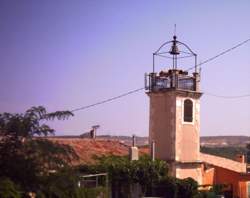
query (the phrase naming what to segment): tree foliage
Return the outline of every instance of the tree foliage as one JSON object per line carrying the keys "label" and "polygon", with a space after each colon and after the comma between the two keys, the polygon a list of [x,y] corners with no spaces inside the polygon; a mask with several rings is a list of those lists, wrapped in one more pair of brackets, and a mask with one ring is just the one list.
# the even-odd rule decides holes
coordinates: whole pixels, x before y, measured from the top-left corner
{"label": "tree foliage", "polygon": [[139,158],[139,160],[130,161],[127,156],[106,156],[98,157],[98,163],[95,165],[85,165],[80,167],[80,171],[84,173],[95,173],[106,172],[109,174],[109,178],[112,189],[112,197],[129,198],[132,193],[131,191],[131,187],[138,184],[141,188],[142,192],[141,196],[147,196],[151,197],[153,196],[171,198],[189,198],[198,197],[198,183],[194,180],[192,178],[180,179],[168,176],[168,167],[165,161],[159,160],[152,161],[148,154]]}
{"label": "tree foliage", "polygon": [[0,197],[3,198],[21,198],[21,193],[17,186],[8,178],[0,178]]}
{"label": "tree foliage", "polygon": [[30,138],[36,135],[41,136],[46,136],[54,133],[54,130],[47,125],[40,122],[42,121],[58,119],[60,120],[65,119],[71,116],[73,116],[73,113],[69,111],[57,111],[52,113],[48,113],[44,107],[40,106],[36,107],[33,107],[29,109],[24,113],[15,113],[17,114],[6,113],[0,114],[0,135],[4,137],[5,138]]}
{"label": "tree foliage", "polygon": [[159,181],[167,176],[168,169],[167,165],[164,161],[158,160],[152,161],[149,156],[144,155],[138,160],[131,161],[127,156],[103,156],[97,158],[98,162],[96,165],[92,165],[88,166],[86,165],[80,167],[80,171],[84,173],[89,172],[87,173],[92,173],[107,172],[109,175],[109,180],[111,185],[112,191],[112,197],[129,197],[131,189],[131,185],[136,184],[140,184],[143,194],[150,194],[152,187],[153,183]]}
{"label": "tree foliage", "polygon": [[43,198],[84,198],[84,191],[78,187],[78,177],[75,171],[66,168],[66,169],[59,170],[59,171],[53,174],[48,175],[47,177],[43,177],[41,181],[41,187],[38,192],[38,197]]}
{"label": "tree foliage", "polygon": [[178,179],[173,177],[167,177],[162,180],[154,184],[154,191],[153,189],[154,196],[159,196],[169,198],[191,198],[198,197],[199,193],[198,192],[198,183],[194,180],[191,178],[182,179]]}
{"label": "tree foliage", "polygon": [[181,180],[177,180],[178,192],[178,196],[176,197],[191,198],[195,197],[198,193],[198,184],[194,179],[190,178],[188,178]]}
{"label": "tree foliage", "polygon": [[247,150],[246,148],[242,147],[231,146],[219,147],[206,147],[202,146],[201,148],[201,152],[204,153],[210,154],[222,157],[228,158],[234,160],[235,160],[235,156],[238,154],[246,154]]}
{"label": "tree foliage", "polygon": [[48,113],[44,107],[40,106],[38,107],[33,107],[29,109],[24,113],[17,114],[5,113],[0,114],[0,177],[5,177],[9,179],[26,191],[34,191],[38,189],[41,181],[41,177],[48,175],[51,170],[57,171],[66,166],[73,160],[79,158],[70,146],[50,141],[48,139],[39,137],[39,135],[43,137],[54,133],[54,130],[45,124],[45,120],[64,119],[74,115],[69,111],[59,111],[52,113]]}
{"label": "tree foliage", "polygon": [[247,153],[247,163],[249,163],[250,165],[250,143],[246,145]]}

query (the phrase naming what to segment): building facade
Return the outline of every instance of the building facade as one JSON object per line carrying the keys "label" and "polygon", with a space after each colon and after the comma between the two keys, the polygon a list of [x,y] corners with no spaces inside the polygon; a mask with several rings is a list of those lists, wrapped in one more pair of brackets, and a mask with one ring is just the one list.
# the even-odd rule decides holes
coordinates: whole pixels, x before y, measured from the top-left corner
{"label": "building facade", "polygon": [[[193,178],[201,185],[227,184],[230,182],[232,194],[236,197],[249,198],[250,194],[249,186],[250,180],[250,176],[247,172],[246,165],[244,161],[239,162],[223,158],[200,153],[200,99],[202,95],[200,91],[200,74],[197,67],[197,56],[188,45],[177,40],[175,35],[172,40],[164,43],[153,55],[153,71],[145,76],[145,87],[150,100],[149,127],[149,142],[154,142],[155,157],[159,159],[164,160],[170,165],[170,175],[182,179],[189,177]],[[167,69],[155,72],[157,57],[163,57],[171,60],[171,66]],[[192,58],[194,63],[192,68],[179,68],[178,61],[186,58]]]}

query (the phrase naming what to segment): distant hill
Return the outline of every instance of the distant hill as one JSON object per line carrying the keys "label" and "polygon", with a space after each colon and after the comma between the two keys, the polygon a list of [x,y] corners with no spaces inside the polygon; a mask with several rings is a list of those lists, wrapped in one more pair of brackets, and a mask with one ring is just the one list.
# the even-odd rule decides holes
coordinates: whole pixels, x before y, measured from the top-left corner
{"label": "distant hill", "polygon": [[[118,140],[125,144],[130,145],[132,145],[132,137],[130,136],[116,136],[104,135],[100,135],[102,136],[98,136],[98,138],[109,139],[114,140]],[[136,145],[140,145],[139,146],[143,145],[147,145],[148,143],[148,137],[144,137],[136,136]]]}
{"label": "distant hill", "polygon": [[250,136],[203,136],[205,137],[201,137],[201,146],[212,147],[231,147],[245,147],[246,144],[250,143]]}
{"label": "distant hill", "polygon": [[[247,143],[250,143],[250,136],[205,136],[200,138],[200,142],[201,146],[210,147],[245,147]],[[119,136],[101,135],[103,136],[98,136],[99,138],[108,139],[115,139],[119,140],[124,143],[130,145],[132,144],[132,137],[128,136]],[[148,144],[148,137],[143,137],[137,136],[136,139],[136,144],[139,145],[143,145]]]}
{"label": "distant hill", "polygon": [[[246,144],[250,143],[250,136],[206,136],[200,138],[201,146],[201,152],[214,155],[232,159],[234,160],[236,155],[241,154],[246,154],[247,150],[245,149]],[[96,137],[97,139],[110,140],[117,140],[124,144],[128,146],[132,144],[132,137],[130,136],[117,136],[105,135],[101,135]],[[140,148],[142,149],[144,145],[148,145],[148,137],[141,137],[137,136],[136,139],[136,145],[141,147]],[[84,134],[85,135],[77,136],[72,136],[74,135],[66,136],[50,136],[50,138],[59,138],[72,139],[77,138],[88,139],[89,137],[88,135]],[[248,159],[248,160],[250,164],[250,159]]]}
{"label": "distant hill", "polygon": [[228,158],[234,160],[235,160],[236,156],[237,155],[241,154],[246,155],[247,151],[248,150],[244,147],[229,146],[223,147],[222,146],[218,147],[209,147],[201,146],[200,152],[205,153],[222,157]]}
{"label": "distant hill", "polygon": [[[204,136],[200,138],[200,142],[201,146],[208,147],[246,147],[244,146],[248,143],[250,143],[250,136]],[[130,145],[132,144],[132,137],[130,136],[118,136],[104,135],[100,135],[96,137],[100,139],[114,140],[118,140],[125,144]],[[143,137],[137,136],[136,139],[136,144],[140,146],[143,145],[147,145],[148,143],[148,137]],[[71,135],[67,136],[52,136],[53,139],[53,137],[66,138],[78,138],[81,136],[76,136]],[[84,138],[88,138],[87,136],[85,137],[81,137]]]}

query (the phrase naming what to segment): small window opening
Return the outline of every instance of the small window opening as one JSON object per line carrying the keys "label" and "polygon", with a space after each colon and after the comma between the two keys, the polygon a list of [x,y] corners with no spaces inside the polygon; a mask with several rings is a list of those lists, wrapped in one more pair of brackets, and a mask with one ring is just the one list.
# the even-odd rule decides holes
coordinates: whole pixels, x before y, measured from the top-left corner
{"label": "small window opening", "polygon": [[186,99],[184,102],[184,122],[192,122],[193,120],[193,103],[190,99]]}

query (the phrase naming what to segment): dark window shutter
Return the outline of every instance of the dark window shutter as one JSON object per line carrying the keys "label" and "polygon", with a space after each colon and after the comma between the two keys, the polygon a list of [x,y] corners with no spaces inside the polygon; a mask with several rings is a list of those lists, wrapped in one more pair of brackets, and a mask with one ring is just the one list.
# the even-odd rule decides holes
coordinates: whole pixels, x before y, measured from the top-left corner
{"label": "dark window shutter", "polygon": [[193,120],[193,103],[190,99],[186,99],[184,102],[184,122],[192,122]]}

